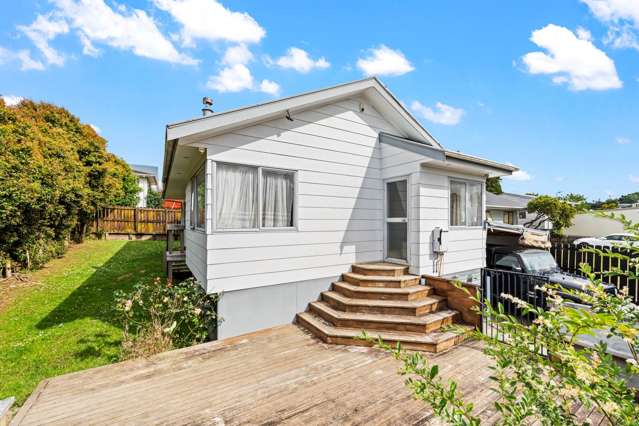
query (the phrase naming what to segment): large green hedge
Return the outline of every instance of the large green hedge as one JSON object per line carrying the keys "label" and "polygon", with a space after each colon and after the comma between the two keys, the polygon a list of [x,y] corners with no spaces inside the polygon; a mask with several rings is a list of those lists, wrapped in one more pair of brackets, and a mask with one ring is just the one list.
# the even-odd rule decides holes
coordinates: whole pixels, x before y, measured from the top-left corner
{"label": "large green hedge", "polygon": [[82,238],[98,207],[105,205],[117,205],[132,206],[136,204],[138,188],[136,178],[127,164],[123,160],[106,150],[106,141],[95,132],[91,126],[81,123],[79,119],[64,109],[51,104],[34,102],[27,100],[9,108],[0,97],[0,266],[8,259],[30,266],[37,266],[60,252],[68,237]]}

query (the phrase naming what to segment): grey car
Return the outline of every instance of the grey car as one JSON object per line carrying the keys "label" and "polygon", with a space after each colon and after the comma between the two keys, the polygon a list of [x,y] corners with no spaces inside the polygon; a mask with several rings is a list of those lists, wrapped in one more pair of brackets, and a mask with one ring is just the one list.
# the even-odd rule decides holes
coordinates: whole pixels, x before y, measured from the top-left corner
{"label": "grey car", "polygon": [[[489,267],[495,269],[529,274],[547,277],[550,283],[556,284],[565,289],[585,292],[590,282],[586,279],[575,275],[562,272],[550,252],[539,249],[515,249],[508,247],[496,247],[488,249],[487,263]],[[609,284],[604,284],[605,291],[612,294],[616,294],[616,287]],[[567,293],[560,293],[564,298],[579,302],[579,298]]]}

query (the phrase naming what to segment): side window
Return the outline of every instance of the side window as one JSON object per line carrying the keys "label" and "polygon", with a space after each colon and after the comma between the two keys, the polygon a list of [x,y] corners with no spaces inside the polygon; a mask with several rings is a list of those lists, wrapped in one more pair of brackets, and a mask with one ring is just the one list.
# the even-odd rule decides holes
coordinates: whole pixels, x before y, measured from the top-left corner
{"label": "side window", "polygon": [[512,271],[521,271],[522,269],[519,261],[516,255],[510,254],[502,255],[496,255],[496,260],[495,265],[497,269],[500,269]]}

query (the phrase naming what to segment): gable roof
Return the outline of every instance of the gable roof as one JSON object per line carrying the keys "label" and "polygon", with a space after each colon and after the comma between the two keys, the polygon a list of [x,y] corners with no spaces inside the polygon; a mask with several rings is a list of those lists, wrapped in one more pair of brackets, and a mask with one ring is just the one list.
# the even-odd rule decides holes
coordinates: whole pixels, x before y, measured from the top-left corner
{"label": "gable roof", "polygon": [[387,88],[376,77],[372,77],[266,102],[167,125],[166,140],[185,139],[198,135],[206,137],[230,131],[234,129],[282,116],[287,111],[292,113],[355,96],[364,96],[392,125],[405,134],[401,136],[436,147],[443,148],[428,131],[416,120]]}
{"label": "gable roof", "polygon": [[151,175],[152,176],[157,177],[158,171],[158,167],[155,166],[145,165],[129,164],[130,168],[132,169],[135,174],[147,175]]}
{"label": "gable roof", "polygon": [[400,139],[406,144],[441,151],[438,155],[444,158],[442,164],[447,167],[467,168],[472,167],[481,169],[491,176],[499,176],[512,173],[516,167],[446,150],[411,114],[393,94],[376,77],[372,77],[284,98],[174,123],[166,125],[164,162],[162,179],[164,190],[168,190],[168,184],[177,150],[192,150],[190,154],[177,158],[178,162],[196,155],[194,146],[197,142],[238,129],[275,119],[350,98],[359,98],[369,104],[397,130],[398,135],[392,135],[394,139]]}
{"label": "gable roof", "polygon": [[526,209],[529,201],[535,197],[532,196],[520,194],[508,193],[497,194],[486,192],[486,208],[520,209]]}

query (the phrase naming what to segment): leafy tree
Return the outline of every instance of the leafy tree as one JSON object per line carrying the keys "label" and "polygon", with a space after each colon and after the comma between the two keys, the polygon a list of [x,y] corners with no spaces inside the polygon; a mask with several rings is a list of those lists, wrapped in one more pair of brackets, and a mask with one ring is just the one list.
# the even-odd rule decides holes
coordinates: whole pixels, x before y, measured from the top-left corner
{"label": "leafy tree", "polygon": [[160,193],[156,191],[152,190],[149,190],[147,195],[146,204],[148,208],[161,208],[162,206],[162,198]]}
{"label": "leafy tree", "polygon": [[639,203],[639,192],[635,192],[627,194],[626,194],[619,197],[617,201],[620,203],[628,204]]}
{"label": "leafy tree", "polygon": [[570,203],[558,198],[546,195],[540,195],[529,201],[527,207],[527,211],[536,215],[533,219],[523,225],[533,228],[541,228],[544,222],[547,220],[551,221],[553,226],[553,233],[560,235],[563,229],[570,226],[577,211]]}
{"label": "leafy tree", "polygon": [[72,231],[78,239],[83,236],[98,207],[105,205],[120,203],[130,205],[137,192],[137,185],[131,185],[135,178],[127,164],[121,159],[106,151],[106,141],[90,127],[64,109],[47,103],[35,103],[26,99],[14,107],[8,107],[0,99],[0,219],[0,258],[11,259],[33,267],[47,260],[49,254],[59,253],[59,249],[51,250],[52,246],[61,247]]}
{"label": "leafy tree", "polygon": [[588,210],[590,206],[585,196],[581,194],[571,193],[559,197],[563,200],[568,202],[572,204],[578,212],[583,212]]}
{"label": "leafy tree", "polygon": [[499,177],[492,177],[486,179],[486,190],[494,194],[499,194],[503,193],[503,191],[501,185],[501,178]]}
{"label": "leafy tree", "polygon": [[602,201],[599,200],[592,203],[592,208],[598,210],[607,210],[614,209],[619,207],[619,202],[617,199],[611,198],[606,199],[608,200]]}

